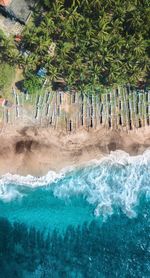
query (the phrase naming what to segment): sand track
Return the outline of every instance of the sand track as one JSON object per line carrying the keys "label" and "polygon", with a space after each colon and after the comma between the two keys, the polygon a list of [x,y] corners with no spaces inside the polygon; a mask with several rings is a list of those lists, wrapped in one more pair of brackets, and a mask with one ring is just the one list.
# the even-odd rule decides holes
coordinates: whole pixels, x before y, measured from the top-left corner
{"label": "sand track", "polygon": [[93,159],[99,159],[113,151],[120,149],[125,151],[132,155],[142,154],[147,148],[150,148],[150,128],[142,128],[138,130],[127,133],[124,131],[113,131],[102,128],[98,130],[93,129],[88,132],[82,129],[73,134],[68,134],[57,131],[51,128],[46,128],[26,127],[19,129],[12,127],[8,127],[0,136],[0,173],[2,174],[9,173],[27,175],[27,174],[38,175],[44,175],[50,170],[58,171],[65,167],[83,164]]}

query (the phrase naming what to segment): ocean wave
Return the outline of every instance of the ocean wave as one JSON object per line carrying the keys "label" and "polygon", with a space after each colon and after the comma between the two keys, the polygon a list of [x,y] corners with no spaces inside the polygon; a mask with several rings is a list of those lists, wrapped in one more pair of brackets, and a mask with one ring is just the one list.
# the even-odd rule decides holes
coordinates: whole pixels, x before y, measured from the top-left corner
{"label": "ocean wave", "polygon": [[54,187],[54,193],[56,197],[63,198],[69,198],[76,195],[82,194],[87,201],[91,204],[95,206],[94,212],[95,216],[106,216],[111,215],[116,207],[122,210],[129,217],[136,217],[136,208],[141,194],[144,193],[148,199],[150,192],[150,150],[148,150],[142,155],[132,157],[128,154],[122,151],[118,151],[112,152],[109,156],[105,158],[100,161],[96,161],[92,164],[82,169],[72,173],[63,180],[63,183],[59,182],[58,186]]}
{"label": "ocean wave", "polygon": [[54,197],[66,199],[71,199],[72,197],[81,195],[86,199],[88,203],[94,206],[94,212],[95,216],[101,216],[106,217],[112,214],[116,207],[122,210],[127,215],[130,217],[136,216],[136,207],[138,203],[140,195],[144,192],[147,199],[150,195],[150,150],[146,150],[142,155],[132,156],[123,151],[110,152],[112,153],[99,161],[95,160],[90,162],[86,166],[78,168],[66,168],[58,173],[51,171],[45,176],[41,177],[26,176],[26,177],[8,174],[0,177],[0,199],[6,201],[10,201],[13,199],[22,197],[22,194],[20,190],[21,186],[27,186],[33,188],[45,186],[52,190]]}
{"label": "ocean wave", "polygon": [[23,197],[23,194],[20,193],[19,190],[18,190],[11,186],[5,185],[1,185],[0,188],[0,199],[5,202],[9,202],[13,200],[18,198],[19,199]]}
{"label": "ocean wave", "polygon": [[73,170],[73,168],[72,167],[68,167],[63,169],[58,173],[54,171],[49,171],[45,176],[37,177],[31,175],[23,176],[20,175],[7,173],[7,174],[0,176],[0,186],[2,185],[6,185],[11,184],[30,187],[33,188],[39,187],[46,186],[64,177],[66,173],[67,173]]}
{"label": "ocean wave", "polygon": [[[0,176],[0,187],[1,185],[10,184],[15,184],[32,187],[32,188],[40,186],[45,186],[57,181],[60,179],[64,178],[67,174],[71,172],[76,171],[79,167],[72,166],[70,167],[66,167],[64,168],[58,173],[54,171],[49,171],[45,176],[37,177],[31,175],[23,176],[15,174],[12,174],[8,173]],[[88,162],[81,167],[82,169],[86,169],[86,167],[93,167],[104,164],[105,163],[109,165],[121,165],[125,166],[134,164],[143,165],[148,165],[150,162],[150,149],[148,149],[141,155],[134,156],[130,156],[129,154],[124,151],[121,150],[113,151],[108,155],[104,157],[99,160],[94,159]]]}

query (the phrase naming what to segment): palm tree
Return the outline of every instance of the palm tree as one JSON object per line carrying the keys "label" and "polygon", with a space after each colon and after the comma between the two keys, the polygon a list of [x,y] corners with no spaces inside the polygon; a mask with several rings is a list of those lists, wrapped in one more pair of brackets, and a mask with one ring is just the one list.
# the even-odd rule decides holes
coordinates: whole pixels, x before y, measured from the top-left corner
{"label": "palm tree", "polygon": [[[68,5],[62,0],[57,0],[52,3],[46,0],[44,2],[47,7],[47,10],[39,26],[35,28],[34,23],[29,26],[24,33],[26,46],[31,52],[31,56],[26,63],[29,63],[28,68],[34,69],[41,64],[46,67],[52,80],[59,76],[65,79],[70,85],[85,88],[91,88],[91,84],[98,87],[98,83],[112,84],[113,82],[118,83],[128,80],[132,81],[139,77],[139,73],[143,74],[143,70],[147,71],[146,66],[149,62],[148,49],[148,21],[148,2],[145,0],[142,6],[141,1],[103,0],[81,0],[72,0]],[[54,43],[55,47],[54,55],[51,57],[47,49]],[[37,58],[33,56],[37,54]]]}

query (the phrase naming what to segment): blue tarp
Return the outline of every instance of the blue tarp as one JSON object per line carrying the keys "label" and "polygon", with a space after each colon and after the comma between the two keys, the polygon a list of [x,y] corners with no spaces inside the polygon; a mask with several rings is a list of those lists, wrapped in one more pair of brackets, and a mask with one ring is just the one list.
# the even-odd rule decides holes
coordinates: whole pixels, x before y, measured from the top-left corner
{"label": "blue tarp", "polygon": [[45,77],[47,72],[48,71],[44,68],[40,68],[37,73],[37,76],[41,77]]}

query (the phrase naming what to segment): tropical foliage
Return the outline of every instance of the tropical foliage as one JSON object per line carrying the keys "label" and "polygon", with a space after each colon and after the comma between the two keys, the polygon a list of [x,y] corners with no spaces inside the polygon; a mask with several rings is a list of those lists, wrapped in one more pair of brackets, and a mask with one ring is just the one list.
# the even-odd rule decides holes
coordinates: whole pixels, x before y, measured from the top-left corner
{"label": "tropical foliage", "polygon": [[40,91],[44,81],[43,78],[40,78],[34,74],[30,73],[32,72],[27,72],[25,81],[24,82],[24,89],[25,89],[32,94],[37,93],[39,91]]}
{"label": "tropical foliage", "polygon": [[[33,23],[27,27],[24,33],[24,43],[27,49],[31,50],[31,54],[26,61],[25,66],[25,71],[34,71],[42,65],[47,69],[51,80],[62,78],[66,81],[68,85],[85,90],[99,88],[100,85],[108,85],[126,83],[126,82],[135,83],[140,79],[145,80],[148,73],[150,63],[149,48],[150,4],[149,0],[92,0],[74,0],[70,1],[64,0],[54,0],[56,1],[44,0],[44,12],[35,12]],[[40,4],[43,5],[43,0]]]}
{"label": "tropical foliage", "polygon": [[9,65],[13,65],[17,63],[19,60],[19,51],[18,51],[14,42],[14,39],[12,38],[7,38],[4,33],[0,30],[0,62],[3,63],[3,62],[9,64]]}
{"label": "tropical foliage", "polygon": [[98,89],[103,85],[109,86],[109,85],[130,83],[135,84],[140,80],[147,81],[150,72],[149,68],[150,64],[150,39],[149,35],[150,29],[150,4],[149,0],[78,0],[41,0],[35,10],[32,20],[25,29],[23,35],[22,48],[29,51],[30,55],[24,55],[19,52],[12,39],[8,39],[4,35],[0,33],[0,61],[8,61],[9,65],[17,63],[23,67],[25,75],[29,80],[29,76],[33,77],[37,70],[42,67],[46,68],[50,82],[61,78],[67,85],[84,91]]}

